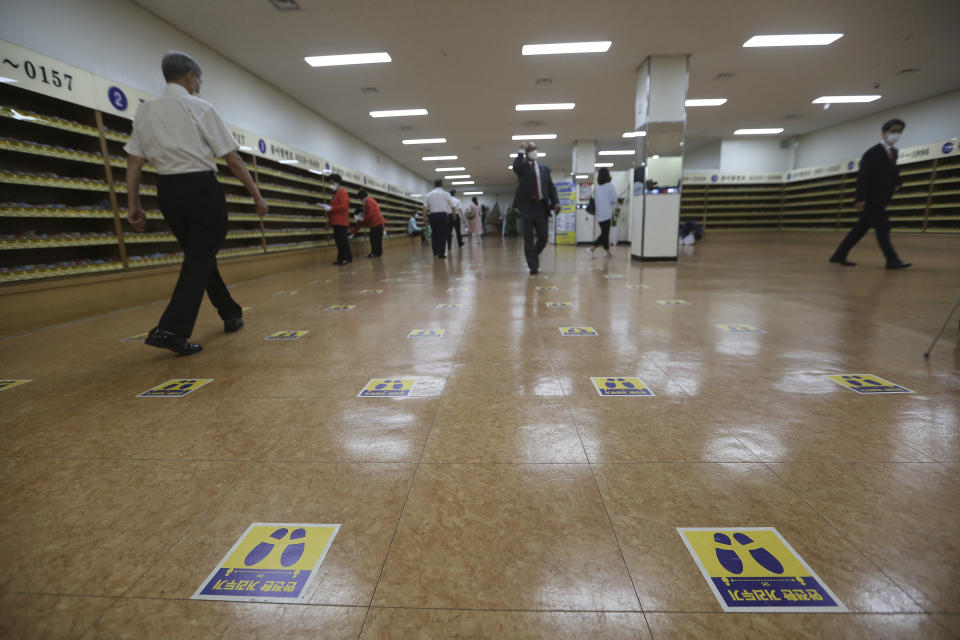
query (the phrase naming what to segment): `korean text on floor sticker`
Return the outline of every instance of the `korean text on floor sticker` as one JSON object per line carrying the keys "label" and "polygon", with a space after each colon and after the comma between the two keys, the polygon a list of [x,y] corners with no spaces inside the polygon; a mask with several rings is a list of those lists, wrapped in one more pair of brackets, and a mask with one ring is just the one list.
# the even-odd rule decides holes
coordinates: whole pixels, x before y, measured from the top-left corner
{"label": "korean text on floor sticker", "polygon": [[830,375],[824,376],[832,381],[846,388],[861,394],[902,393],[914,393],[913,391],[872,374],[842,374],[838,375]]}
{"label": "korean text on floor sticker", "polygon": [[560,287],[552,285],[548,285],[546,286],[536,286],[535,290],[538,291],[558,291]]}
{"label": "korean text on floor sticker", "polygon": [[179,398],[187,395],[212,382],[215,379],[171,379],[147,390],[137,396],[143,398],[161,397],[168,398]]}
{"label": "korean text on floor sticker", "polygon": [[643,381],[636,377],[591,377],[591,381],[600,396],[646,396],[648,397],[656,395],[645,384]]}
{"label": "korean text on floor sticker", "polygon": [[350,311],[358,307],[357,305],[345,304],[339,304],[335,305],[332,305],[324,309],[324,311],[331,312],[346,311]]}
{"label": "korean text on floor sticker", "polygon": [[556,301],[552,302],[545,302],[547,308],[574,308],[574,303],[566,301]]}
{"label": "korean text on floor sticker", "polygon": [[8,390],[22,385],[33,381],[29,379],[22,379],[20,380],[0,380],[0,392]]}
{"label": "korean text on floor sticker", "polygon": [[294,290],[290,290],[288,291],[279,291],[274,293],[273,295],[276,296],[293,296],[298,295],[299,291]]}
{"label": "korean text on floor sticker", "polygon": [[598,332],[592,327],[559,327],[561,335],[566,337],[583,336],[599,336]]}
{"label": "korean text on floor sticker", "polygon": [[372,378],[356,396],[360,398],[395,398],[438,397],[442,394],[445,384],[445,379],[429,376],[419,376],[415,377]]}
{"label": "korean text on floor sticker", "polygon": [[413,329],[407,337],[408,338],[442,338],[445,332],[445,329]]}
{"label": "korean text on floor sticker", "polygon": [[677,530],[702,574],[725,612],[845,612],[846,607],[778,532],[771,527],[715,528],[677,528]]}
{"label": "korean text on floor sticker", "polygon": [[688,306],[692,303],[690,303],[681,299],[663,299],[661,300],[657,300],[658,303],[665,306]]}
{"label": "korean text on floor sticker", "polygon": [[435,308],[438,310],[449,310],[462,309],[464,304],[458,303],[440,303],[442,304],[437,304]]}
{"label": "korean text on floor sticker", "polygon": [[121,340],[123,342],[144,342],[148,336],[148,332],[142,332],[144,333],[137,334],[133,336],[128,337]]}
{"label": "korean text on floor sticker", "polygon": [[766,332],[752,325],[746,324],[717,324],[715,326],[728,333],[733,334],[763,334]]}
{"label": "korean text on floor sticker", "polygon": [[302,602],[340,528],[338,524],[265,523],[252,523],[193,595],[191,599],[260,602],[297,603]]}
{"label": "korean text on floor sticker", "polygon": [[266,337],[264,341],[271,341],[294,340],[298,339],[309,333],[309,330],[280,330]]}
{"label": "korean text on floor sticker", "polygon": [[365,289],[359,291],[359,294],[364,295],[378,295],[383,293],[385,291],[382,289]]}
{"label": "korean text on floor sticker", "polygon": [[469,291],[469,287],[451,287],[446,289],[447,293],[461,292],[465,292]]}

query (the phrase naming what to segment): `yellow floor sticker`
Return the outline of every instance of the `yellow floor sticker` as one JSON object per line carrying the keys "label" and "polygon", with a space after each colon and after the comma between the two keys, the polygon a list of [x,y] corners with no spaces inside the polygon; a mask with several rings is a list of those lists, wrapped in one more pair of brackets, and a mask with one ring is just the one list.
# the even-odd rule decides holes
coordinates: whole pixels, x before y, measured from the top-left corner
{"label": "yellow floor sticker", "polygon": [[365,289],[359,291],[359,294],[364,295],[376,295],[381,294],[385,291],[382,289]]}
{"label": "yellow floor sticker", "polygon": [[591,377],[591,381],[600,396],[643,396],[650,397],[656,395],[645,384],[643,381],[636,377]]}
{"label": "yellow floor sticker", "polygon": [[656,301],[660,304],[666,306],[689,306],[690,303],[681,299],[664,299]]}
{"label": "yellow floor sticker", "polygon": [[763,334],[767,332],[752,325],[746,324],[717,324],[715,326],[728,333],[735,334]]}
{"label": "yellow floor sticker", "polygon": [[303,601],[341,525],[335,524],[273,523],[252,523],[193,595],[191,599],[254,602],[298,603]]}
{"label": "yellow floor sticker", "polygon": [[435,306],[436,310],[447,310],[462,309],[464,304],[459,303],[442,303]]}
{"label": "yellow floor sticker", "polygon": [[624,286],[626,287],[626,288],[635,290],[644,289],[648,288],[648,285],[642,284],[629,284]]}
{"label": "yellow floor sticker", "polygon": [[677,528],[677,530],[719,603],[725,612],[787,612],[800,613],[823,612],[846,612],[846,607],[778,532],[772,527],[710,528]]}
{"label": "yellow floor sticker", "polygon": [[407,338],[441,338],[444,336],[445,330],[443,329],[414,329],[408,334]]}
{"label": "yellow floor sticker", "polygon": [[551,285],[549,286],[536,286],[535,290],[538,291],[558,291],[560,287]]}
{"label": "yellow floor sticker", "polygon": [[436,397],[441,396],[445,385],[445,379],[430,376],[376,378],[371,379],[356,397],[391,398],[422,397]]}
{"label": "yellow floor sticker", "polygon": [[5,391],[13,388],[33,381],[29,379],[23,379],[21,380],[0,380],[0,391]]}
{"label": "yellow floor sticker", "polygon": [[603,276],[606,279],[623,279],[625,275],[617,274],[607,274]]}
{"label": "yellow floor sticker", "polygon": [[315,280],[311,282],[312,285],[321,286],[328,285],[326,284],[331,284],[331,280],[326,279],[324,280]]}
{"label": "yellow floor sticker", "polygon": [[450,287],[445,290],[449,293],[461,292],[465,292],[469,291],[469,287]]}
{"label": "yellow floor sticker", "polygon": [[599,336],[598,332],[593,327],[559,327],[562,336]]}
{"label": "yellow floor sticker", "polygon": [[242,306],[241,309],[245,312],[250,310],[254,307],[250,306]]}
{"label": "yellow floor sticker", "polygon": [[281,330],[283,331],[278,331],[265,338],[265,341],[286,340],[295,340],[308,334],[310,330]]}
{"label": "yellow floor sticker", "polygon": [[388,283],[395,283],[404,282],[404,278],[386,278],[381,280],[381,282]]}
{"label": "yellow floor sticker", "polygon": [[574,308],[574,303],[566,301],[557,301],[553,302],[545,302],[547,308]]}
{"label": "yellow floor sticker", "polygon": [[846,388],[861,394],[900,393],[914,393],[913,391],[872,374],[842,374],[838,375],[830,375],[824,376],[832,381]]}
{"label": "yellow floor sticker", "polygon": [[276,296],[293,296],[298,295],[299,291],[295,290],[289,290],[287,291],[279,291],[274,293],[273,295]]}
{"label": "yellow floor sticker", "polygon": [[215,379],[171,379],[152,388],[136,396],[145,398],[152,397],[173,397],[177,398],[185,396],[208,384]]}
{"label": "yellow floor sticker", "polygon": [[144,342],[148,336],[149,332],[144,332],[139,334],[122,339],[123,342]]}
{"label": "yellow floor sticker", "polygon": [[324,310],[330,312],[345,311],[350,311],[358,307],[357,305],[345,304],[339,304],[335,305],[331,305]]}

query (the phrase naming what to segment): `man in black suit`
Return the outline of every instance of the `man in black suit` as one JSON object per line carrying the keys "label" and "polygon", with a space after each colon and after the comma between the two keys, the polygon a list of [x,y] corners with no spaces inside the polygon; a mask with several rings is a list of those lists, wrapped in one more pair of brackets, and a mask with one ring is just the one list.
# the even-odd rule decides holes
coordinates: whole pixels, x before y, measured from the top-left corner
{"label": "man in black suit", "polygon": [[539,255],[546,246],[548,239],[548,221],[553,212],[560,212],[560,205],[555,186],[552,181],[549,167],[537,162],[537,145],[531,141],[522,146],[513,164],[513,171],[518,175],[519,181],[513,205],[520,213],[523,235],[525,256],[532,275],[538,274],[539,265]]}
{"label": "man in black suit", "polygon": [[875,230],[878,243],[886,259],[886,269],[899,269],[908,267],[912,264],[901,261],[891,243],[890,236],[891,223],[885,208],[893,195],[900,190],[902,183],[896,163],[898,154],[895,144],[899,140],[905,126],[901,119],[892,119],[882,125],[882,141],[867,150],[861,159],[856,188],[855,207],[861,213],[858,220],[830,258],[830,262],[837,263],[847,266],[856,266],[854,262],[847,260],[848,253],[872,226]]}

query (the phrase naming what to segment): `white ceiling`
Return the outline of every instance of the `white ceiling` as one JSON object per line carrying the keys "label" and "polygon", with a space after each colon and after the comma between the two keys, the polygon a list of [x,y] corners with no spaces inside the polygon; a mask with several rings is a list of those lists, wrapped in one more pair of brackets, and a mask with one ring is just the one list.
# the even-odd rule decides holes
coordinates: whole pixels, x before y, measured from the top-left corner
{"label": "white ceiling", "polygon": [[[522,0],[299,0],[301,11],[279,12],[266,0],[134,0],[142,6],[267,81],[426,179],[434,179],[433,163],[422,163],[420,156],[456,154],[482,190],[513,189],[507,154],[516,150],[513,133],[558,132],[558,140],[539,144],[551,168],[569,170],[572,141],[597,138],[599,149],[630,147],[620,134],[633,128],[635,69],[648,55],[691,54],[689,97],[726,97],[726,106],[688,109],[687,149],[745,127],[785,127],[786,136],[806,133],[960,87],[960,0],[733,0],[675,0],[668,2],[621,0],[526,2]],[[740,46],[752,34],[843,32],[846,36],[828,47],[745,49]],[[609,53],[521,57],[522,43],[613,40]],[[312,69],[302,60],[306,55],[389,51],[393,63]],[[881,93],[882,100],[862,105],[834,105],[827,111],[810,101],[822,95]],[[429,116],[372,120],[370,110],[427,107]],[[574,111],[514,112],[515,103],[577,102]],[[403,146],[401,138],[447,137],[446,145]],[[631,158],[615,160],[617,169],[630,167]],[[537,86],[537,78],[552,78],[550,86]],[[715,79],[721,73],[735,73],[732,79]],[[918,72],[896,75],[905,68],[918,68]],[[362,93],[364,87],[377,87],[377,93]]]}

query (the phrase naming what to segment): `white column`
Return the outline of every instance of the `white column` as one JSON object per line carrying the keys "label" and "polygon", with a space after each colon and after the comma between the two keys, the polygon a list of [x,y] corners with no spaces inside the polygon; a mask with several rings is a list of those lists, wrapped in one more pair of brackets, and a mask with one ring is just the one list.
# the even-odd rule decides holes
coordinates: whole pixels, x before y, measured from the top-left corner
{"label": "white column", "polygon": [[[597,146],[596,140],[577,140],[573,142],[571,166],[579,193],[580,185],[586,183],[591,193],[596,170],[595,166]],[[576,240],[578,244],[592,242],[598,233],[594,217],[586,212],[585,208],[578,208],[576,222]],[[588,175],[586,179],[576,179],[575,175]]]}

